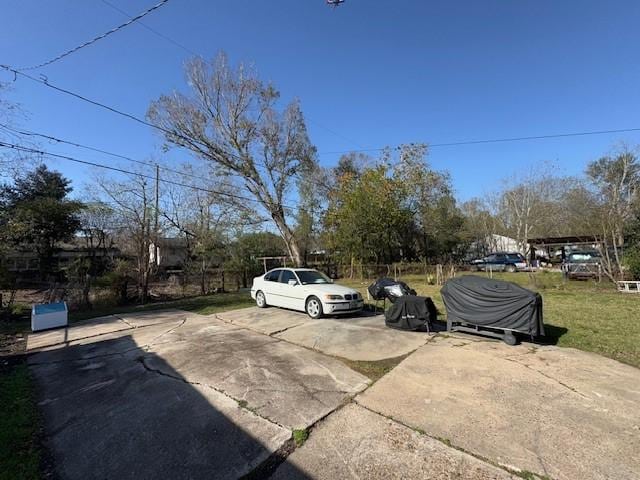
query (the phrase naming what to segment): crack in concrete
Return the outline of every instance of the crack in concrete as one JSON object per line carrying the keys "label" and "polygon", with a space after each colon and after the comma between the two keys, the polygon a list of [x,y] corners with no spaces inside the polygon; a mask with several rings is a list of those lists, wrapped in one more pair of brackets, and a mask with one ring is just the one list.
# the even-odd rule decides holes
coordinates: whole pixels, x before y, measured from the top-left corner
{"label": "crack in concrete", "polygon": [[[589,397],[573,387],[539,370],[517,360],[517,358],[524,357],[531,355],[535,355],[538,351],[538,347],[532,346],[525,352],[513,354],[500,357],[505,360],[520,365],[537,373],[550,380],[554,381],[570,391],[579,395],[586,399],[590,399]],[[459,347],[463,348],[471,343],[452,345],[454,347]],[[479,340],[478,342],[486,342],[493,343],[492,341]]]}
{"label": "crack in concrete", "polygon": [[268,335],[273,337],[274,336],[285,332],[293,328],[295,328],[299,326],[304,325],[304,321],[300,323],[296,324],[268,334]]}
{"label": "crack in concrete", "polygon": [[[34,366],[44,366],[60,364],[74,362],[83,362],[91,360],[114,356],[123,356],[132,351],[139,350],[141,347],[136,346],[131,348],[116,352],[114,352],[99,354],[87,357],[65,359],[46,362],[29,362],[28,365],[29,367]],[[38,352],[41,353],[47,353],[45,352]]]}
{"label": "crack in concrete", "polygon": [[[242,398],[239,400],[225,391],[212,385],[199,382],[191,381],[183,377],[172,375],[168,373],[152,367],[146,363],[144,356],[138,359],[142,365],[147,371],[173,379],[190,385],[194,385],[208,388],[215,391],[236,402],[239,407],[264,420],[291,432],[292,429],[260,414],[257,410],[263,406],[257,407],[252,407],[246,403],[246,395],[251,391],[257,391],[261,389],[255,389],[247,388]],[[274,452],[264,461],[250,472],[241,478],[246,479],[256,479],[269,478],[281,464],[285,462],[288,457],[297,447],[292,437]],[[325,420],[330,416],[354,401],[355,397],[361,392],[349,392],[332,390],[328,391],[320,390],[316,390],[315,393],[337,393],[346,395],[346,399],[334,408],[325,404],[312,393],[305,384],[300,384],[307,393],[313,398],[329,408],[328,412],[306,427],[307,432],[311,433],[316,426]],[[286,390],[262,389],[266,391],[277,391],[288,393]]]}
{"label": "crack in concrete", "polygon": [[[501,469],[512,475],[522,476],[521,473],[527,471],[524,469],[510,468],[508,466],[468,450],[462,447],[453,444],[450,440],[441,438],[430,434],[422,429],[413,427],[399,420],[392,416],[382,414],[360,403],[357,399],[353,399],[353,403],[366,410],[381,417],[388,419],[417,433],[424,436],[437,441],[441,443],[448,448],[454,449],[470,456],[484,463]],[[550,477],[533,472],[530,472],[537,477],[552,480]]]}
{"label": "crack in concrete", "polygon": [[554,377],[547,374],[542,371],[532,367],[528,365],[518,361],[514,358],[504,357],[504,359],[510,362],[515,363],[537,373],[542,376],[557,383],[572,392],[577,394],[586,399],[590,400],[590,397],[584,394],[575,388],[569,385]]}
{"label": "crack in concrete", "polygon": [[[81,362],[113,356],[123,356],[133,351],[140,350],[148,352],[150,347],[156,344],[157,341],[165,335],[171,333],[186,323],[187,319],[186,317],[181,323],[162,333],[143,346],[137,346],[116,352],[112,352],[94,355],[86,357],[64,359],[46,362],[29,362],[28,366],[43,366],[52,365],[70,362]],[[105,333],[93,336],[85,337],[79,340],[117,333],[123,331],[132,330],[129,328],[117,331]],[[33,355],[40,353],[46,353],[49,351],[42,351],[38,352],[32,352]],[[138,328],[145,328],[155,325],[148,325],[146,326],[136,327]]]}
{"label": "crack in concrete", "polygon": [[[147,348],[147,349],[155,344],[158,340],[164,336],[174,332],[176,330],[181,327],[185,325],[188,319],[189,318],[185,316],[183,320],[177,325],[173,327],[167,331],[162,333],[156,337],[154,338],[148,343],[144,346],[141,348]],[[145,328],[143,327],[138,327],[141,328]]]}
{"label": "crack in concrete", "polygon": [[136,325],[131,323],[125,319],[125,318],[115,314],[112,314],[113,317],[117,318],[126,324],[131,328],[133,329],[138,328]]}
{"label": "crack in concrete", "polygon": [[240,404],[239,400],[226,392],[212,385],[200,382],[192,381],[180,376],[174,375],[152,367],[146,363],[146,357],[141,357],[137,359],[147,371],[178,381],[180,381],[186,384],[204,387],[208,388],[217,392],[232,400],[238,404],[238,407],[243,409],[265,420],[286,430],[291,430],[291,429],[273,420],[263,416],[249,408]]}
{"label": "crack in concrete", "polygon": [[286,331],[299,326],[304,325],[304,321],[270,333],[256,329],[250,327],[244,324],[238,323],[232,320],[228,320],[222,317],[218,316],[218,314],[213,314],[214,318],[228,324],[236,326],[241,329],[242,329],[257,333],[266,336],[276,338],[281,341],[283,340],[275,336],[277,335],[286,332]]}
{"label": "crack in concrete", "polygon": [[[28,354],[32,354],[46,352],[49,350],[40,350],[40,348],[49,348],[61,345],[69,345],[70,343],[97,337],[110,334],[117,333],[124,331],[131,330],[130,326],[108,332],[100,333],[77,338],[78,339],[68,340],[62,341],[41,347],[36,347],[34,350],[26,352]],[[66,327],[69,328],[74,328],[72,327]]]}

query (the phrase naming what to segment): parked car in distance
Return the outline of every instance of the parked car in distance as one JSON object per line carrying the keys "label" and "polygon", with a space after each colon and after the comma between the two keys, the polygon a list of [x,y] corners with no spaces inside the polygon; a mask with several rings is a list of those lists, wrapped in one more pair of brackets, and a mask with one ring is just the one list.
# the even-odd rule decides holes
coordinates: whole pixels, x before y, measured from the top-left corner
{"label": "parked car in distance", "polygon": [[586,279],[599,277],[600,273],[601,255],[596,251],[574,251],[568,255],[563,266],[564,271],[569,279]]}
{"label": "parked car in distance", "polygon": [[521,254],[516,252],[511,253],[507,252],[496,252],[480,259],[472,260],[470,264],[478,270],[476,271],[489,271],[487,270],[498,271],[515,272],[525,270],[527,266],[525,257]]}
{"label": "parked car in distance", "polygon": [[344,314],[357,312],[363,309],[364,301],[360,293],[353,289],[333,283],[331,279],[321,272],[312,269],[296,268],[280,268],[271,270],[265,274],[254,278],[251,290],[251,295],[258,307],[276,306],[305,312],[312,318],[319,318],[326,314]]}

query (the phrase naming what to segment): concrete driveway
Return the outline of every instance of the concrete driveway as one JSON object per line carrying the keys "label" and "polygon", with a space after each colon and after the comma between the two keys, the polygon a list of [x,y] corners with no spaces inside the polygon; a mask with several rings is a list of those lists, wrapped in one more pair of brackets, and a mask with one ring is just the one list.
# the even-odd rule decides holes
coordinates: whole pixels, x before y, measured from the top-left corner
{"label": "concrete driveway", "polygon": [[228,323],[244,327],[308,348],[330,355],[358,361],[374,361],[397,357],[408,354],[426,343],[430,337],[427,333],[400,331],[387,328],[384,323],[384,316],[364,311],[359,315],[348,317],[327,317],[315,320],[308,317],[305,313],[275,308],[260,309],[255,307],[218,314],[217,318]]}
{"label": "concrete driveway", "polygon": [[[515,478],[513,471],[560,479],[638,479],[640,371],[598,356],[554,347],[509,346],[476,338],[393,331],[385,328],[381,316],[311,320],[306,315],[284,310],[251,308],[206,317],[176,310],[104,317],[81,323],[71,328],[35,334],[28,337],[29,363],[39,388],[39,404],[44,414],[46,439],[60,478],[268,478],[369,478],[498,479]],[[339,357],[363,361],[410,355],[372,387],[369,379],[347,367]],[[308,442],[297,448],[292,438],[293,430],[309,430]]]}

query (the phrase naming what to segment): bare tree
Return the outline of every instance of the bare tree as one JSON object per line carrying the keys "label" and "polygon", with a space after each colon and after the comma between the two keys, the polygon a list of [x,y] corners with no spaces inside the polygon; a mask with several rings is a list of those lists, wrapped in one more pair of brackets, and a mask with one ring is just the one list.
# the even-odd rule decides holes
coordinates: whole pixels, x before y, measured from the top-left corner
{"label": "bare tree", "polygon": [[554,211],[561,203],[560,199],[563,190],[562,180],[551,173],[553,166],[548,164],[543,164],[529,171],[526,175],[505,180],[503,190],[497,198],[497,211],[504,223],[505,233],[516,240],[522,253],[526,253],[528,243],[530,238],[537,235],[541,236],[553,233],[548,231],[549,219],[554,217]]}
{"label": "bare tree", "polygon": [[[207,294],[207,273],[216,262],[221,262],[225,243],[223,239],[240,226],[251,223],[262,223],[264,219],[249,218],[253,215],[250,206],[237,203],[231,206],[227,195],[232,193],[231,188],[223,182],[212,179],[199,183],[198,189],[168,184],[164,193],[160,213],[169,229],[174,230],[186,240],[186,255],[183,262],[186,271],[195,269],[198,273],[201,294]],[[193,170],[190,165],[183,166],[184,172],[193,175]]]}
{"label": "bare tree", "polygon": [[[0,141],[10,144],[18,144],[22,145],[35,146],[31,139],[19,134],[19,130],[14,125],[17,120],[24,119],[25,115],[20,105],[10,100],[8,94],[11,88],[9,83],[0,82]],[[15,177],[24,172],[25,165],[34,166],[39,163],[41,163],[41,159],[35,158],[32,154],[6,148],[0,149],[0,177],[4,176]]]}
{"label": "bare tree", "polygon": [[82,306],[92,309],[90,295],[93,284],[93,279],[107,270],[114,263],[113,252],[114,243],[115,220],[114,212],[109,206],[99,202],[86,203],[79,215],[80,225],[79,233],[87,253],[87,257],[78,259],[72,264],[68,272],[70,283],[78,288],[81,294],[80,301]]}
{"label": "bare tree", "polygon": [[211,163],[216,174],[238,179],[242,186],[270,216],[285,242],[290,256],[300,266],[304,260],[298,239],[288,217],[292,214],[286,211],[285,198],[300,170],[315,162],[315,149],[310,143],[303,115],[298,101],[293,101],[282,111],[277,110],[278,93],[272,85],[263,83],[252,70],[241,65],[237,68],[230,67],[225,54],[221,54],[210,64],[197,57],[186,65],[186,75],[192,91],[189,96],[176,92],[161,97],[150,105],[148,118],[165,132],[165,138],[171,144],[186,148],[198,157]]}
{"label": "bare tree", "polygon": [[504,230],[504,226],[498,217],[494,214],[490,205],[483,199],[475,198],[461,204],[461,211],[464,218],[463,233],[463,237],[468,247],[468,253],[476,257],[481,257],[497,250],[496,235],[501,234]]}
{"label": "bare tree", "polygon": [[97,183],[100,188],[102,195],[110,206],[120,226],[117,233],[117,243],[126,255],[134,259],[134,268],[136,276],[138,298],[141,303],[145,303],[148,298],[150,277],[154,270],[154,264],[155,258],[152,259],[151,250],[154,238],[154,204],[155,200],[154,187],[144,178],[132,175],[128,180],[119,180],[98,178]]}
{"label": "bare tree", "polygon": [[115,244],[114,238],[114,234],[117,230],[116,220],[114,211],[109,205],[99,202],[91,202],[85,204],[85,206],[80,214],[81,227],[80,232],[92,264],[96,268],[100,267],[99,263],[103,261],[112,262],[114,259],[109,256]]}
{"label": "bare tree", "polygon": [[596,188],[596,196],[600,207],[596,213],[599,224],[603,246],[602,251],[604,272],[612,280],[618,279],[623,275],[622,263],[625,229],[629,222],[634,218],[640,189],[640,165],[634,152],[624,144],[615,155],[603,157],[589,164],[587,171],[587,175]]}

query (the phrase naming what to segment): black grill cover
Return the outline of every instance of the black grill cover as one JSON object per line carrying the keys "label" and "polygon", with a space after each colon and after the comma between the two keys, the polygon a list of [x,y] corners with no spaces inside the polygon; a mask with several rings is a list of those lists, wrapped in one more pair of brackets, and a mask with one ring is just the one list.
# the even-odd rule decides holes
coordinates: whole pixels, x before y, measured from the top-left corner
{"label": "black grill cover", "polygon": [[453,322],[462,322],[474,325],[517,331],[535,336],[540,336],[544,335],[542,304],[542,299],[540,295],[510,282],[472,275],[466,275],[448,280],[440,291],[447,311],[448,319]]}
{"label": "black grill cover", "polygon": [[398,298],[385,313],[385,322],[388,327],[405,330],[416,330],[421,329],[429,323],[437,319],[437,311],[435,305],[429,297],[407,295]]}
{"label": "black grill cover", "polygon": [[417,293],[404,282],[395,280],[388,278],[379,279],[368,287],[368,291],[371,297],[375,300],[380,300],[387,298],[393,302],[398,298],[404,295],[414,295]]}

